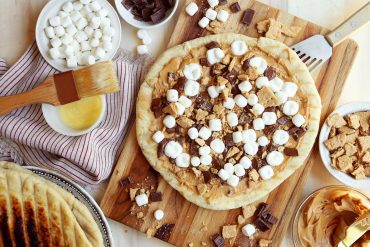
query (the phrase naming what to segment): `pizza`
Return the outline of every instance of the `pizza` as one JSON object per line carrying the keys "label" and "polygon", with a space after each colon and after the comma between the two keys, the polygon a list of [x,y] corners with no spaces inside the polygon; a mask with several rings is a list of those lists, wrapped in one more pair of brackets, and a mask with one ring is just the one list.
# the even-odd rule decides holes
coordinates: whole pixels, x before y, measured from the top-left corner
{"label": "pizza", "polygon": [[154,63],[140,88],[137,101],[136,116],[136,130],[138,142],[146,158],[152,167],[161,174],[166,181],[192,203],[205,208],[219,210],[236,208],[253,202],[264,197],[291,175],[294,171],[302,165],[310,152],[318,132],[321,109],[321,100],[312,77],[307,68],[294,51],[282,43],[266,38],[257,39],[238,34],[229,33],[208,36],[195,39],[169,49]]}

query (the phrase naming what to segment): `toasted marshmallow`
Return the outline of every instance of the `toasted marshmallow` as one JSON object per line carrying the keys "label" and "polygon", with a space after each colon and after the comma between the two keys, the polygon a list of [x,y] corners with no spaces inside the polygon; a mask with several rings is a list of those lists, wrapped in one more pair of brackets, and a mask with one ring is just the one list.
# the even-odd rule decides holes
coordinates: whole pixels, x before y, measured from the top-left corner
{"label": "toasted marshmallow", "polygon": [[296,114],[292,119],[293,124],[298,127],[301,127],[304,123],[305,125],[305,117],[304,119],[303,115],[299,114]]}
{"label": "toasted marshmallow", "polygon": [[277,92],[281,90],[284,84],[284,82],[278,77],[276,77],[270,81],[269,82],[269,87],[273,92]]}
{"label": "toasted marshmallow", "polygon": [[275,94],[278,99],[280,104],[284,104],[288,99],[288,97],[286,93],[281,91],[276,92]]}
{"label": "toasted marshmallow", "polygon": [[192,2],[187,5],[185,10],[188,15],[190,16],[194,16],[196,12],[197,12],[199,8],[197,4],[194,2]]}
{"label": "toasted marshmallow", "polygon": [[212,20],[216,20],[217,15],[217,11],[213,10],[214,9],[209,8],[206,12],[205,16],[209,19]]}
{"label": "toasted marshmallow", "polygon": [[239,91],[240,90],[242,92],[249,92],[252,88],[252,86],[250,82],[248,81],[244,81],[238,84]]}
{"label": "toasted marshmallow", "polygon": [[203,139],[204,140],[208,140],[209,138],[212,134],[211,130],[204,126],[205,127],[202,127],[199,131],[199,137]]}
{"label": "toasted marshmallow", "polygon": [[180,96],[179,100],[177,101],[184,106],[186,108],[187,108],[191,107],[192,103],[192,101],[188,98],[185,96]]}
{"label": "toasted marshmallow", "polygon": [[280,152],[277,151],[273,151],[267,154],[269,155],[266,156],[266,160],[269,165],[274,166],[278,166],[282,163],[284,159],[284,155]]}
{"label": "toasted marshmallow", "polygon": [[299,109],[299,104],[297,102],[290,100],[286,101],[283,107],[283,113],[286,115],[291,116],[297,114]]}
{"label": "toasted marshmallow", "polygon": [[186,153],[182,153],[176,157],[176,161],[175,161],[177,166],[182,168],[186,168],[189,167],[190,163],[190,155]]}
{"label": "toasted marshmallow", "polygon": [[219,62],[224,58],[225,54],[222,50],[223,49],[217,48],[212,48],[214,49],[209,49],[207,52],[207,61],[208,61],[210,65],[212,65]]}
{"label": "toasted marshmallow", "polygon": [[159,221],[160,220],[162,220],[164,216],[164,212],[160,209],[157,209],[154,213],[154,215],[155,219]]}
{"label": "toasted marshmallow", "polygon": [[225,10],[221,9],[218,13],[217,16],[217,20],[221,21],[220,22],[224,23],[228,20],[229,16],[229,13]]}
{"label": "toasted marshmallow", "polygon": [[287,143],[289,139],[289,135],[287,131],[283,130],[276,130],[273,135],[273,139],[274,143],[278,144],[279,145],[283,145]]}
{"label": "toasted marshmallow", "polygon": [[239,164],[235,164],[234,167],[234,172],[236,176],[241,177],[245,175],[245,170],[243,166],[244,165],[242,165],[238,163]]}
{"label": "toasted marshmallow", "polygon": [[196,156],[192,156],[194,157],[191,157],[191,165],[195,167],[198,167],[200,164],[200,158]]}
{"label": "toasted marshmallow", "polygon": [[191,97],[195,96],[199,94],[200,87],[198,82],[191,80],[187,80],[187,81],[184,86],[184,92],[186,96],[190,96]]}
{"label": "toasted marshmallow", "polygon": [[270,165],[266,165],[262,167],[260,168],[259,168],[258,172],[260,176],[263,180],[267,180],[273,177],[274,176],[274,172],[272,167]]}
{"label": "toasted marshmallow", "polygon": [[199,27],[204,28],[206,28],[209,24],[210,20],[206,17],[204,17],[200,19],[198,23]]}
{"label": "toasted marshmallow", "polygon": [[204,155],[200,157],[200,161],[202,165],[206,165],[207,166],[211,164],[212,162],[212,156],[210,155]]}
{"label": "toasted marshmallow", "polygon": [[137,195],[135,198],[136,203],[139,207],[148,204],[148,197],[144,192],[143,194]]}
{"label": "toasted marshmallow", "polygon": [[214,118],[216,119],[211,119],[209,122],[209,126],[212,132],[213,131],[221,131],[222,129],[222,123],[220,119]]}
{"label": "toasted marshmallow", "polygon": [[263,119],[261,118],[257,118],[253,120],[253,128],[258,131],[259,130],[263,130],[265,127],[265,123]]}
{"label": "toasted marshmallow", "polygon": [[251,237],[255,234],[256,230],[255,226],[252,224],[246,224],[246,225],[242,227],[242,231],[243,235],[248,236],[246,237]]}
{"label": "toasted marshmallow", "polygon": [[205,145],[205,146],[200,147],[198,150],[200,156],[205,155],[209,155],[211,152],[211,148],[209,146]]}
{"label": "toasted marshmallow", "polygon": [[235,187],[239,184],[239,179],[240,181],[239,177],[235,176],[236,175],[231,175],[227,180],[227,182],[230,186]]}
{"label": "toasted marshmallow", "polygon": [[232,110],[234,108],[235,104],[235,103],[234,99],[229,97],[225,102],[224,100],[223,106],[228,109]]}
{"label": "toasted marshmallow", "polygon": [[256,83],[256,87],[259,89],[263,88],[261,87],[269,86],[269,81],[267,77],[263,76],[258,78],[257,77]]}
{"label": "toasted marshmallow", "polygon": [[297,84],[293,82],[285,82],[281,90],[282,91],[289,97],[294,97],[296,95],[298,88]]}
{"label": "toasted marshmallow", "polygon": [[253,111],[255,115],[261,115],[264,111],[265,110],[264,106],[258,103],[257,103],[253,106],[252,111]]}
{"label": "toasted marshmallow", "polygon": [[209,95],[212,99],[217,98],[219,96],[219,92],[217,88],[215,86],[211,86],[207,88],[207,91]]}
{"label": "toasted marshmallow", "polygon": [[183,72],[184,76],[189,80],[191,80],[195,81],[199,79],[200,79],[202,73],[202,69],[200,65],[196,63],[190,63],[192,64],[188,64],[184,67]]}
{"label": "toasted marshmallow", "polygon": [[257,141],[258,144],[263,147],[268,145],[269,143],[269,139],[265,136],[260,136]]}
{"label": "toasted marshmallow", "polygon": [[248,48],[245,42],[240,40],[236,40],[232,42],[231,47],[232,54],[238,56],[244,55],[248,50]]}
{"label": "toasted marshmallow", "polygon": [[233,132],[232,137],[233,137],[233,141],[234,143],[238,143],[242,142],[243,138],[242,133],[241,131],[236,131],[238,132]]}
{"label": "toasted marshmallow", "polygon": [[239,164],[241,164],[242,165],[244,169],[248,169],[252,166],[252,162],[248,156],[244,156],[239,160]]}
{"label": "toasted marshmallow", "polygon": [[220,169],[218,172],[218,176],[224,181],[225,181],[230,177],[230,173],[227,171],[223,169]]}
{"label": "toasted marshmallow", "polygon": [[219,3],[219,0],[207,0],[208,3],[211,8],[212,8],[216,7]]}
{"label": "toasted marshmallow", "polygon": [[261,57],[254,57],[250,59],[249,64],[251,66],[257,69],[257,73],[259,74],[263,74],[264,72],[267,68],[267,64],[266,60]]}
{"label": "toasted marshmallow", "polygon": [[157,131],[153,134],[152,138],[154,142],[159,143],[163,140],[165,136],[164,136],[163,132],[159,131]]}
{"label": "toasted marshmallow", "polygon": [[235,96],[234,99],[234,100],[236,104],[237,105],[242,108],[243,108],[248,105],[248,101],[247,100],[242,94],[239,94]]}
{"label": "toasted marshmallow", "polygon": [[265,125],[271,125],[275,124],[277,120],[277,116],[275,112],[264,112],[262,115],[262,117],[264,121]]}
{"label": "toasted marshmallow", "polygon": [[257,137],[256,136],[256,132],[252,129],[246,129],[248,130],[243,130],[242,133],[242,142],[244,143],[251,142],[255,142]]}
{"label": "toasted marshmallow", "polygon": [[182,148],[181,144],[176,141],[169,141],[165,147],[165,148],[164,152],[167,157],[175,159],[183,152],[183,148]]}
{"label": "toasted marshmallow", "polygon": [[230,175],[232,175],[234,172],[234,165],[231,163],[227,163],[225,164],[223,169],[227,171],[229,174]]}
{"label": "toasted marshmallow", "polygon": [[238,125],[238,117],[236,113],[232,112],[230,113],[228,113],[226,117],[228,123],[230,127],[234,127]]}
{"label": "toasted marshmallow", "polygon": [[215,153],[219,154],[223,153],[224,149],[225,151],[225,146],[224,142],[220,139],[216,138],[217,139],[212,140],[210,144],[210,146]]}
{"label": "toasted marshmallow", "polygon": [[198,139],[199,134],[197,129],[194,127],[190,127],[192,128],[189,128],[187,133],[190,139],[195,140],[197,137]]}
{"label": "toasted marshmallow", "polygon": [[166,94],[167,101],[172,102],[177,102],[179,98],[179,95],[177,90],[173,89],[169,89]]}
{"label": "toasted marshmallow", "polygon": [[258,99],[259,100],[257,95],[255,94],[250,94],[248,97],[248,104],[251,106],[253,106],[258,103]]}
{"label": "toasted marshmallow", "polygon": [[244,149],[245,153],[247,153],[249,155],[253,155],[257,154],[258,150],[258,143],[254,141],[249,141],[244,144]]}
{"label": "toasted marshmallow", "polygon": [[163,124],[168,128],[172,128],[176,126],[176,121],[174,117],[170,115],[166,115],[163,120]]}

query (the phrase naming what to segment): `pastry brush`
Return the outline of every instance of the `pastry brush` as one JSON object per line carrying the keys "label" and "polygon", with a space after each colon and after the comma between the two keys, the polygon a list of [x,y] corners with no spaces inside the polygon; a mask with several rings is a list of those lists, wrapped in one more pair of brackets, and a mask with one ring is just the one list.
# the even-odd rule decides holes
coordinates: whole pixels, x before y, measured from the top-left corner
{"label": "pastry brush", "polygon": [[5,114],[17,108],[27,105],[37,103],[48,103],[56,106],[70,103],[78,100],[82,98],[116,92],[120,90],[117,77],[112,62],[102,62],[91,66],[85,67],[79,70],[63,72],[47,78],[37,87],[29,91],[16,95],[0,97],[0,115]]}

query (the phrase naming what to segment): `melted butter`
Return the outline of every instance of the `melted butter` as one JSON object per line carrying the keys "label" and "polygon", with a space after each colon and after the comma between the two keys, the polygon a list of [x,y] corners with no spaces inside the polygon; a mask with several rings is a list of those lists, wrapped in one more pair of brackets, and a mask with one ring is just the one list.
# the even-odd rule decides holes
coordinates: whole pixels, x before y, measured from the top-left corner
{"label": "melted butter", "polygon": [[64,105],[58,107],[60,116],[63,122],[69,127],[73,129],[80,130],[87,129],[91,127],[98,119],[101,113],[102,109],[102,104],[103,104],[101,96],[94,96],[92,97],[84,98],[78,101],[74,102]]}

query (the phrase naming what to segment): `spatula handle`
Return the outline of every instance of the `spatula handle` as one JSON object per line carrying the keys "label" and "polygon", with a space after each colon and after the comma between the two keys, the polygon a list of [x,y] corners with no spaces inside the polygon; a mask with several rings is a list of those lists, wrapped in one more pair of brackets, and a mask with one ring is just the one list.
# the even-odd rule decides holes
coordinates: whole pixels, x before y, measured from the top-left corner
{"label": "spatula handle", "polygon": [[355,31],[359,28],[365,24],[370,21],[370,2],[369,2],[351,16],[325,37],[328,41],[333,47],[338,44]]}
{"label": "spatula handle", "polygon": [[20,107],[36,103],[49,103],[53,104],[57,103],[57,95],[53,79],[49,78],[39,86],[29,91],[19,94],[10,96],[6,96],[0,97],[0,115],[3,115],[12,111]]}

